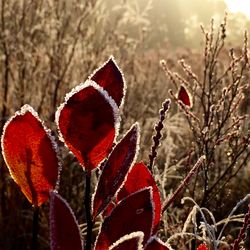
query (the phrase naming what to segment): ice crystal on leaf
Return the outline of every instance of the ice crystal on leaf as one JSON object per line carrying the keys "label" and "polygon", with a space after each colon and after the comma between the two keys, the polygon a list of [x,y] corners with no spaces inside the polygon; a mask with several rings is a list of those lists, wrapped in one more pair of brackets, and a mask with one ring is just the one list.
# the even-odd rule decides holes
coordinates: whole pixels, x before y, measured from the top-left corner
{"label": "ice crystal on leaf", "polygon": [[172,248],[167,244],[163,242],[158,238],[154,236],[155,237],[150,238],[150,240],[148,242],[146,248],[145,246],[145,250],[172,250]]}
{"label": "ice crystal on leaf", "polygon": [[125,81],[123,75],[121,71],[117,65],[113,57],[111,56],[107,61],[90,76],[90,79],[94,81],[106,90],[109,94],[115,101],[118,107],[119,106],[120,107],[122,105],[124,96],[125,95],[126,87]]}
{"label": "ice crystal on leaf", "polygon": [[126,235],[122,237],[111,246],[110,246],[109,250],[127,250],[125,249],[134,250],[143,250],[143,246],[142,244],[144,235],[143,232],[133,232],[133,233]]}
{"label": "ice crystal on leaf", "polygon": [[111,150],[117,134],[119,121],[118,108],[113,100],[103,88],[91,81],[87,81],[87,82],[76,87],[66,96],[65,101],[59,108],[56,113],[56,119],[61,137],[61,138],[76,157],[82,166],[89,171],[95,168],[107,157]]}
{"label": "ice crystal on leaf", "polygon": [[73,212],[65,200],[58,194],[54,192],[50,192],[50,235],[51,243],[50,241],[51,250],[67,250],[71,249],[78,250],[83,250],[82,242],[79,227]]}
{"label": "ice crystal on leaf", "polygon": [[144,234],[143,246],[147,241],[152,233],[152,229],[154,214],[153,210],[152,197],[152,187],[147,187],[137,192],[132,194],[124,199],[114,208],[109,216],[105,218],[103,222],[98,236],[96,241],[95,250],[101,250],[106,249],[118,240],[118,239],[127,234],[138,231],[142,231]]}
{"label": "ice crystal on leaf", "polygon": [[139,138],[138,128],[138,124],[136,122],[131,128],[121,141],[119,142],[113,150],[108,159],[104,165],[102,173],[100,177],[94,197],[93,204],[93,217],[95,218],[109,203],[119,188],[122,184],[129,170],[135,159],[138,148]]}
{"label": "ice crystal on leaf", "polygon": [[157,230],[158,225],[160,221],[161,213],[161,203],[160,194],[156,183],[152,175],[145,164],[141,162],[142,163],[136,163],[132,168],[128,175],[126,180],[124,184],[120,190],[117,195],[117,200],[119,201],[131,194],[143,188],[148,187],[152,187],[153,194],[154,210],[155,217],[154,218],[154,230]]}

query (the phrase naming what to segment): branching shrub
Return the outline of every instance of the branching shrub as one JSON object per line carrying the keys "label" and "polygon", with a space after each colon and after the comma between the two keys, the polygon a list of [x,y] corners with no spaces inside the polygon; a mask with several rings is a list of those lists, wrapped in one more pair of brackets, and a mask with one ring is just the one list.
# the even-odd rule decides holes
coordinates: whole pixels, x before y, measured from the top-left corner
{"label": "branching shrub", "polygon": [[[202,177],[195,179],[194,188],[188,192],[203,206],[205,206],[213,212],[225,214],[229,210],[220,210],[220,213],[216,212],[217,208],[226,207],[227,202],[236,198],[230,195],[230,190],[234,189],[239,179],[244,180],[245,171],[243,169],[247,164],[250,156],[249,145],[249,120],[247,111],[247,107],[243,106],[245,101],[250,98],[245,94],[249,89],[249,82],[248,39],[246,33],[243,49],[236,51],[233,48],[228,51],[225,47],[226,33],[226,17],[216,34],[212,20],[209,32],[202,28],[205,39],[205,44],[204,53],[199,64],[191,62],[194,67],[189,66],[188,58],[180,60],[179,65],[183,72],[179,73],[170,70],[164,59],[161,63],[166,74],[172,82],[174,86],[179,92],[190,91],[185,93],[192,99],[193,107],[184,105],[185,100],[180,101],[175,94],[173,90],[170,90],[170,94],[186,118],[186,124],[189,126],[191,134],[190,142],[191,146],[191,152],[185,150],[186,156],[190,155],[189,162],[198,155],[204,154],[207,160],[205,165],[203,166]],[[239,178],[234,182],[235,177]]]}

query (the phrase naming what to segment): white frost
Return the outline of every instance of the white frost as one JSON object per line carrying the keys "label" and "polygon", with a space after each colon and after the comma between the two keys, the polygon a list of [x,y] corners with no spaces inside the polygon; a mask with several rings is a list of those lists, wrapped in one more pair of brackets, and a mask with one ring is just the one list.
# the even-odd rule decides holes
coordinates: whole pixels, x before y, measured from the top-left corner
{"label": "white frost", "polygon": [[137,122],[135,122],[126,133],[125,135],[120,141],[135,127],[136,131],[136,145],[135,152],[136,150],[134,158],[130,166],[126,176],[125,176],[124,180],[116,192],[115,195],[117,195],[124,185],[127,179],[128,175],[135,163],[140,149],[140,130],[139,123]]}
{"label": "white frost", "polygon": [[147,245],[153,241],[154,240],[155,240],[162,245],[167,247],[169,250],[173,250],[173,249],[168,243],[164,243],[162,240],[155,236],[153,236],[148,240]]}
{"label": "white frost", "polygon": [[5,154],[4,143],[3,143],[6,131],[6,130],[9,125],[15,118],[19,116],[23,116],[27,113],[31,113],[37,120],[42,126],[51,142],[52,148],[55,151],[58,162],[58,173],[57,180],[56,184],[55,189],[58,189],[59,188],[60,176],[61,168],[62,168],[61,164],[61,160],[59,154],[59,149],[54,137],[51,133],[51,130],[47,128],[42,120],[40,119],[38,114],[30,105],[26,104],[24,105],[23,105],[19,111],[16,111],[14,115],[8,119],[3,128],[2,137],[1,135],[1,140],[2,154],[8,168],[11,176],[14,180],[16,182],[17,182],[15,178],[12,173],[11,169],[8,164],[7,159]]}
{"label": "white frost", "polygon": [[82,83],[73,88],[65,97],[64,103],[61,104],[58,108],[55,115],[55,121],[57,125],[59,133],[59,137],[61,141],[65,143],[63,136],[61,133],[59,125],[59,121],[61,112],[71,97],[79,92],[84,89],[91,86],[99,92],[111,106],[113,110],[114,121],[115,131],[115,141],[119,132],[120,123],[120,119],[119,110],[117,105],[113,99],[113,98],[109,96],[108,92],[105,90],[100,86],[98,84],[91,80],[88,80],[84,83]]}
{"label": "white frost", "polygon": [[106,60],[101,66],[94,70],[94,71],[88,78],[90,81],[92,77],[100,70],[109,62],[109,60],[113,60],[112,61],[115,65],[120,73],[121,73],[123,84],[123,96],[121,101],[120,108],[122,108],[124,103],[125,93],[126,95],[127,86],[124,75],[122,71],[115,60],[113,55],[112,55],[108,58],[107,62]]}
{"label": "white frost", "polygon": [[[73,211],[69,205],[57,192],[51,191],[50,194],[50,239],[51,249],[56,249],[57,246],[55,242],[56,241],[53,236],[55,233],[56,229],[55,220],[54,221],[56,211],[55,211],[54,207],[55,199],[61,200],[70,214],[71,214],[72,218],[73,219],[78,230],[79,236],[80,239],[81,237],[81,232],[77,220]],[[83,243],[81,240],[82,244],[82,250],[83,248]]]}
{"label": "white frost", "polygon": [[144,233],[140,231],[136,231],[138,232],[135,232],[125,235],[118,240],[109,247],[109,250],[113,250],[114,248],[118,246],[122,243],[124,242],[135,238],[138,239],[138,243],[137,248],[139,250],[143,250],[143,246],[142,242],[143,244]]}
{"label": "white frost", "polygon": [[[135,154],[133,159],[130,165],[126,175],[122,183],[118,188],[114,196],[119,192],[121,188],[124,184],[127,178],[127,176],[131,169],[134,164],[135,164],[139,150],[140,146],[139,147],[140,137],[140,128],[138,122],[135,122],[126,133],[120,140],[116,145],[116,146],[120,144],[121,142],[127,135],[132,129],[136,129],[136,134],[133,136],[136,137],[136,141]],[[99,182],[100,179],[102,174],[101,173],[98,180],[98,183],[95,187],[94,192],[92,196],[91,203],[91,208],[93,212],[94,206],[94,200],[97,190]],[[113,154],[111,153],[115,150],[115,146],[107,158],[107,162],[109,159],[109,157]],[[106,206],[104,209],[105,210],[111,201],[110,199],[110,201]],[[104,170],[103,168],[102,172]],[[104,167],[105,169],[105,166]]]}

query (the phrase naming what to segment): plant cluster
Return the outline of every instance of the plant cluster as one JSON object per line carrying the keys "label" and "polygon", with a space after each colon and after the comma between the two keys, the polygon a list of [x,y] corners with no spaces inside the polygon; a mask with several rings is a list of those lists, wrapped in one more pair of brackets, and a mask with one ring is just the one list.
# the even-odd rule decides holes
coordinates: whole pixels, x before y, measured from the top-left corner
{"label": "plant cluster", "polygon": [[[143,51],[144,30],[140,42],[119,32],[123,23],[131,21],[125,11],[120,20],[118,14],[114,28],[105,17],[105,10],[100,1],[28,1],[2,1],[0,5],[0,35],[2,104],[1,109],[2,150],[11,175],[34,208],[32,216],[29,204],[25,201],[13,184],[1,158],[0,207],[0,248],[6,249],[13,243],[19,249],[27,249],[31,238],[33,250],[37,247],[37,241],[40,249],[63,247],[67,249],[97,248],[102,249],[226,249],[239,249],[243,242],[247,248],[249,225],[249,211],[242,206],[249,201],[248,189],[249,184],[247,168],[249,157],[249,83],[248,39],[246,33],[243,49],[227,49],[226,17],[217,34],[212,20],[209,32],[202,28],[205,39],[205,49],[202,55],[182,48],[174,53],[170,49],[155,51]],[[58,104],[66,92],[96,66],[97,62],[111,53],[117,55],[128,80],[127,96],[123,75],[112,58],[90,76],[86,82],[74,88],[65,98],[65,102],[56,110]],[[156,110],[162,101],[162,107],[157,123]],[[161,61],[161,68],[158,64],[159,57],[165,57],[166,53],[170,57]],[[117,8],[118,12],[130,9],[127,2],[124,8]],[[9,119],[10,115],[22,105],[22,109]],[[42,123],[34,109],[47,121]],[[165,99],[169,91],[172,102],[170,110],[170,99]],[[234,215],[241,205],[241,214]],[[153,143],[150,151],[151,137],[154,132]],[[170,80],[165,82],[164,71]],[[50,208],[45,204],[50,198]],[[155,132],[151,127],[156,121]],[[24,247],[18,245],[20,239]],[[230,211],[237,200],[237,205]],[[24,103],[30,103],[34,108]]]}
{"label": "plant cluster", "polygon": [[[88,73],[98,66],[100,61],[104,61],[111,53],[116,56],[124,69],[129,72],[135,63],[135,56],[142,40],[140,26],[136,26],[137,37],[133,38],[121,27],[126,27],[128,20],[123,18],[129,9],[129,4],[125,9],[121,8],[122,3],[117,3],[111,10],[106,1],[96,0],[92,1],[84,0],[69,0],[52,1],[48,0],[28,1],[5,0],[0,2],[0,104],[0,128],[1,134],[5,123],[12,114],[26,103],[31,105],[45,121],[46,125],[56,131],[54,121],[55,110],[65,94],[82,79],[86,78]],[[31,237],[29,233],[32,216],[28,203],[19,192],[10,177],[2,157],[0,157],[0,163],[1,167],[0,176],[0,231],[3,232],[0,237],[0,248],[6,249],[10,245],[17,249],[26,248],[25,243]],[[71,205],[76,213],[80,218],[81,224],[84,220],[84,213],[80,201],[76,197],[83,197],[84,184],[81,170],[73,167],[78,162],[58,143],[62,151],[63,165],[68,167],[62,169],[60,191],[66,198],[71,198]],[[40,228],[40,238],[44,249],[48,244],[47,209],[45,205],[40,213],[40,217],[42,228]],[[111,15],[115,20],[110,20]],[[142,70],[138,75],[143,75]],[[17,241],[12,241],[14,236]],[[149,71],[154,70],[149,67]]]}
{"label": "plant cluster", "polygon": [[[185,74],[185,77],[169,70],[165,61],[162,61],[163,68],[174,84],[178,88],[183,92],[183,85],[190,90],[192,97],[192,103],[197,104],[192,111],[188,109],[180,103],[178,103],[179,107],[184,111],[189,126],[192,133],[193,147],[193,152],[198,155],[205,154],[207,160],[203,170],[203,194],[201,198],[201,205],[208,205],[212,197],[221,197],[225,187],[240,171],[246,165],[250,155],[249,147],[249,125],[248,114],[242,109],[245,99],[248,100],[248,96],[245,95],[249,88],[248,78],[249,76],[249,69],[247,35],[245,33],[245,40],[243,49],[237,53],[232,48],[229,52],[229,66],[221,61],[221,54],[227,53],[224,48],[226,36],[226,17],[217,35],[215,35],[213,21],[211,24],[211,30],[208,32],[203,29],[205,35],[204,66],[201,72],[194,73],[191,68],[184,60],[178,61]],[[178,102],[171,89],[170,91],[171,96]],[[219,162],[221,166],[216,166]]]}
{"label": "plant cluster", "polygon": [[[66,95],[64,103],[59,106],[56,113],[56,122],[61,140],[76,157],[85,172],[85,195],[84,200],[86,223],[86,233],[83,241],[80,229],[73,213],[68,204],[57,192],[59,186],[61,165],[56,142],[50,131],[45,126],[31,106],[25,105],[12,117],[6,122],[1,140],[3,155],[12,177],[34,208],[32,245],[30,249],[37,249],[37,242],[39,207],[50,198],[50,242],[51,249],[83,249],[83,245],[88,249],[151,249],[172,249],[168,243],[164,243],[156,237],[162,215],[189,182],[191,178],[205,162],[205,156],[201,156],[183,181],[170,198],[162,203],[160,193],[156,183],[150,171],[156,158],[164,119],[170,105],[170,99],[166,100],[160,113],[160,122],[155,126],[156,134],[153,138],[153,144],[148,168],[143,162],[135,163],[139,142],[139,128],[136,122],[119,142],[116,141],[119,130],[120,117],[119,109],[123,103],[125,84],[123,76],[114,60],[110,58],[103,66],[94,72],[85,83],[79,85]],[[204,211],[196,204],[193,210],[200,210],[206,232],[212,249],[216,249],[220,241],[221,233],[216,241],[214,231],[210,229]],[[190,96],[184,87],[181,87],[175,100],[188,112],[191,102]],[[93,246],[93,228],[98,221],[97,217],[101,217],[101,223]],[[98,181],[93,194],[91,190],[91,176],[98,174]],[[239,244],[248,224],[248,215],[246,215],[244,226],[235,245]],[[208,248],[204,245],[200,245],[198,249]],[[192,212],[187,221],[196,213]],[[98,167],[100,170],[99,174],[95,171]]]}
{"label": "plant cluster", "polygon": [[[197,67],[194,63],[192,68],[187,62],[188,58],[180,60],[179,64],[181,71],[177,72],[169,68],[166,61],[162,59],[161,64],[167,76],[178,91],[176,96],[173,90],[168,91],[182,112],[191,131],[191,147],[189,152],[185,151],[186,155],[182,155],[179,160],[188,166],[197,156],[202,155],[206,155],[206,161],[202,167],[202,172],[193,179],[193,187],[188,190],[189,196],[196,200],[193,208],[189,214],[182,232],[184,233],[197,235],[197,226],[206,218],[205,214],[209,211],[210,214],[207,219],[213,226],[209,229],[209,222],[206,226],[206,234],[212,242],[213,249],[217,249],[222,233],[229,221],[233,223],[238,220],[233,218],[224,220],[225,214],[229,214],[231,209],[227,204],[237,201],[240,197],[245,202],[249,199],[248,195],[244,198],[245,194],[239,187],[239,180],[241,180],[241,185],[248,185],[248,172],[244,167],[249,166],[248,162],[250,154],[249,147],[250,138],[248,109],[246,105],[249,99],[247,95],[249,88],[249,74],[248,41],[247,35],[245,32],[244,43],[242,50],[238,50],[230,49],[229,51],[225,48],[227,15],[216,33],[212,19],[210,30],[206,31],[203,26],[202,28],[205,38],[205,45],[203,57],[202,67]],[[216,218],[220,218],[221,222],[216,222]],[[198,231],[203,229],[204,224]],[[203,207],[206,211],[204,215]],[[197,209],[201,211],[197,214]],[[195,218],[195,223],[191,221]],[[165,221],[170,220],[166,217]],[[231,192],[233,189],[235,193]],[[223,227],[220,226],[225,223]]]}
{"label": "plant cluster", "polygon": [[[169,200],[161,205],[160,194],[153,176],[143,162],[135,164],[139,141],[139,125],[135,123],[120,141],[116,142],[120,121],[119,108],[122,104],[125,90],[125,84],[122,74],[111,57],[104,65],[100,68],[84,83],[77,86],[65,97],[65,101],[58,109],[56,113],[56,121],[61,139],[64,143],[75,156],[85,171],[85,196],[84,200],[87,230],[85,240],[85,249],[92,249],[93,241],[92,229],[101,213],[103,219],[95,243],[94,249],[171,249],[155,236],[160,223],[161,215],[172,202],[176,194]],[[57,193],[60,175],[60,161],[55,140],[31,106],[25,105],[5,124],[1,142],[4,158],[12,177],[34,208],[34,222],[32,244],[31,249],[36,249],[39,207],[50,198],[50,229],[51,249],[82,249],[83,243],[79,228],[72,211],[62,197]],[[98,166],[101,170],[93,197],[91,199],[91,178]],[[205,160],[202,156],[176,192],[177,193],[187,184],[189,179]],[[167,99],[161,112],[162,119],[156,128],[159,134],[163,126],[160,125],[171,102]],[[151,167],[156,154],[157,142],[160,138],[156,135],[151,157]]]}

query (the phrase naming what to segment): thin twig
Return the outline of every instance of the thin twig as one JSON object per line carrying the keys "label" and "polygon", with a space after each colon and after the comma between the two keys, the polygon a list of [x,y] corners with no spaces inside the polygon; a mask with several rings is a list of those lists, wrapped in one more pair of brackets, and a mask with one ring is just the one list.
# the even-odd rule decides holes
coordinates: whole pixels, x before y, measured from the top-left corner
{"label": "thin twig", "polygon": [[250,196],[250,194],[247,195],[236,204],[236,205],[231,211],[223,227],[220,232],[218,237],[217,240],[220,240],[222,237],[222,235],[227,225],[230,220],[231,217],[239,207],[243,204],[248,200],[249,200]]}
{"label": "thin twig", "polygon": [[93,224],[91,216],[91,170],[88,170],[85,175],[85,193],[84,202],[86,217],[87,228],[86,245],[86,250],[91,250],[92,238],[92,230]]}
{"label": "thin twig", "polygon": [[157,148],[158,148],[160,144],[160,140],[162,136],[161,131],[162,130],[164,126],[163,123],[165,119],[166,114],[169,109],[171,101],[169,100],[171,99],[167,99],[163,102],[162,107],[162,108],[160,111],[160,118],[158,123],[157,123],[155,127],[156,134],[157,135],[153,136],[153,145],[151,149],[151,153],[149,156],[149,161],[148,168],[151,172],[155,160],[157,156]]}

